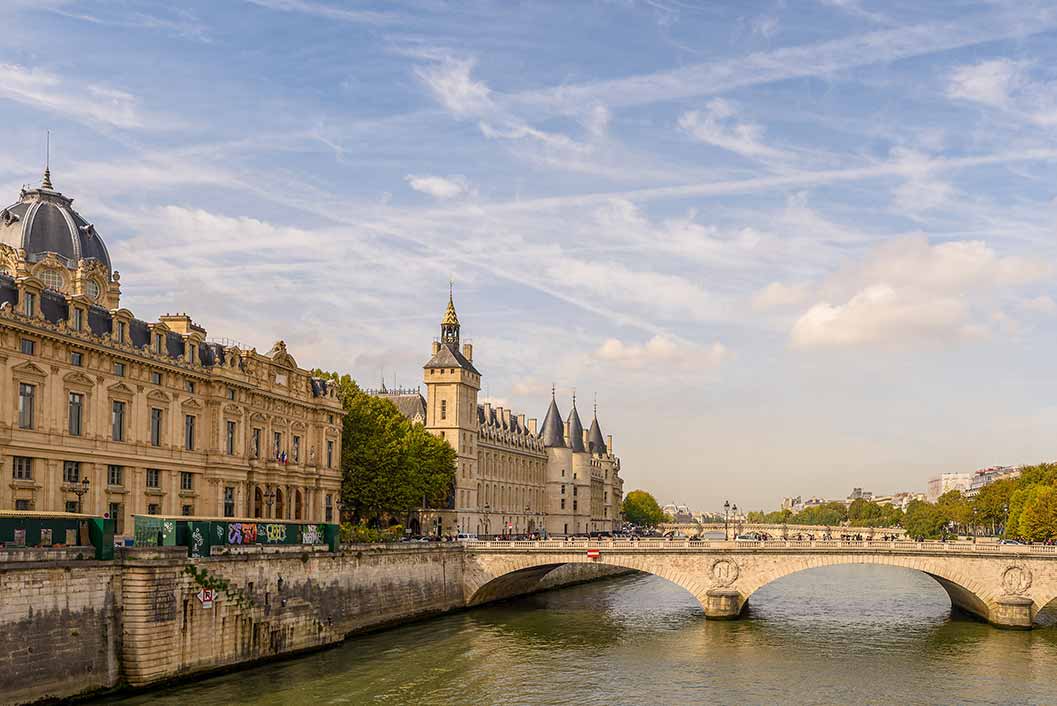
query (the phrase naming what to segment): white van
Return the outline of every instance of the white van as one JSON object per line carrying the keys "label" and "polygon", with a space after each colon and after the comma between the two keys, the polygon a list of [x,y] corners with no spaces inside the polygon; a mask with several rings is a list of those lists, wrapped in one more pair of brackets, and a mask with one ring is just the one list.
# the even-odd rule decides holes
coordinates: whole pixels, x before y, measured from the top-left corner
{"label": "white van", "polygon": [[469,534],[459,533],[456,537],[456,541],[478,541],[478,536],[475,534]]}

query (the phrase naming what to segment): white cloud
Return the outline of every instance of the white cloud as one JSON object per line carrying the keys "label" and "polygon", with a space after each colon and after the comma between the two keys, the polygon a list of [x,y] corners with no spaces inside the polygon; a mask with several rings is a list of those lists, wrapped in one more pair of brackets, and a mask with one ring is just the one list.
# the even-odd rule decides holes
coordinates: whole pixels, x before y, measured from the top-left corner
{"label": "white cloud", "polygon": [[1023,300],[1020,304],[1025,310],[1035,314],[1050,316],[1057,314],[1057,302],[1051,297],[1047,295],[1039,295],[1041,296]]}
{"label": "white cloud", "polygon": [[754,18],[751,23],[752,32],[768,39],[777,34],[779,30],[779,20],[777,16],[773,15],[765,15]]}
{"label": "white cloud", "polygon": [[438,102],[449,111],[460,117],[485,114],[491,111],[493,107],[490,90],[484,82],[472,79],[471,74],[476,63],[474,59],[461,58],[452,56],[443,56],[435,64],[416,68],[415,73]]}
{"label": "white cloud", "polygon": [[765,311],[777,309],[784,309],[796,306],[804,302],[810,295],[810,286],[806,284],[786,284],[779,282],[772,282],[755,294],[752,301],[753,308],[759,311]]}
{"label": "white cloud", "polygon": [[764,144],[763,139],[764,129],[758,125],[746,122],[736,122],[737,108],[727,100],[717,98],[708,102],[704,111],[689,111],[682,114],[678,120],[679,127],[696,140],[727,150],[746,157],[765,159],[787,159],[787,153]]}
{"label": "white cloud", "polygon": [[951,73],[947,88],[947,96],[972,101],[995,107],[1005,108],[1009,105],[1011,93],[1017,90],[1022,81],[1025,65],[1021,62],[1017,62],[1006,59],[996,59],[958,67]]}
{"label": "white cloud", "polygon": [[1001,257],[982,241],[957,241],[931,245],[925,236],[910,236],[893,240],[875,249],[862,262],[842,269],[816,287],[818,301],[797,319],[791,330],[791,344],[800,348],[873,345],[896,346],[918,343],[938,343],[986,335],[984,310],[991,306],[997,293],[1036,281],[1048,275],[1052,268],[1049,264],[1014,256]]}
{"label": "white cloud", "polygon": [[395,14],[365,10],[352,10],[306,0],[245,0],[247,3],[272,10],[299,13],[347,23],[387,24],[399,21],[399,16]]}
{"label": "white cloud", "polygon": [[715,367],[729,358],[731,352],[722,344],[717,342],[704,346],[676,341],[675,339],[659,334],[640,344],[624,342],[616,338],[608,338],[595,350],[591,357],[598,361],[615,364],[625,369],[638,370],[653,365],[657,370],[690,369],[695,368],[702,369]]}
{"label": "white cloud", "polygon": [[429,195],[439,200],[444,200],[472,193],[472,189],[465,177],[457,176],[446,177],[422,175],[407,175],[405,179],[412,189]]}
{"label": "white cloud", "polygon": [[145,120],[133,95],[117,89],[90,83],[66,81],[62,77],[48,71],[11,64],[0,64],[0,96],[41,109],[88,123],[101,123],[121,128],[141,128],[146,126]]}

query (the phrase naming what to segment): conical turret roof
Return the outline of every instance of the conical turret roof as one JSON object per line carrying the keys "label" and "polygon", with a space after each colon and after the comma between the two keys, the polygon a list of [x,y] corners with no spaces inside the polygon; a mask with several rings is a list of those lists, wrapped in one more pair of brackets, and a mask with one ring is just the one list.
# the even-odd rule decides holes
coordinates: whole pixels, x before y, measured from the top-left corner
{"label": "conical turret roof", "polygon": [[569,447],[575,452],[586,452],[583,439],[583,427],[576,408],[574,396],[572,409],[569,416]]}
{"label": "conical turret roof", "polygon": [[588,434],[588,446],[591,453],[596,454],[603,455],[607,453],[607,448],[597,420],[597,413],[596,411]]}
{"label": "conical turret roof", "polygon": [[552,392],[552,399],[542,426],[540,436],[545,447],[564,448],[565,446],[563,428],[564,424]]}

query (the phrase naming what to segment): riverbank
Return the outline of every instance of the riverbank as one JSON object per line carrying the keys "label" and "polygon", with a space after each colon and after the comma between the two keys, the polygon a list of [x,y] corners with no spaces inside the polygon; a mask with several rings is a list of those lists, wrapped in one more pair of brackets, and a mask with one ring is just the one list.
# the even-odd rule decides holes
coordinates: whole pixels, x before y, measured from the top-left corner
{"label": "riverbank", "polygon": [[[188,559],[183,548],[123,549],[114,561],[85,561],[81,552],[0,554],[0,646],[0,688],[5,704],[85,696],[121,687],[136,689],[339,644],[351,636],[467,608],[463,577],[463,550],[458,544],[424,545],[358,545],[334,553],[310,547],[241,548],[206,558]],[[561,567],[535,585],[494,597],[494,601],[623,573],[610,567],[578,565]]]}

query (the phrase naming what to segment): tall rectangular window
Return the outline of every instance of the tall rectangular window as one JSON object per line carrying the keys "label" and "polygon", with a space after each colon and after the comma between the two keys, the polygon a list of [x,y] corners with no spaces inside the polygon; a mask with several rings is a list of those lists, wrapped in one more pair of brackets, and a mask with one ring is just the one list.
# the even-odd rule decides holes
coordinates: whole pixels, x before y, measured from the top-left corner
{"label": "tall rectangular window", "polygon": [[125,363],[121,362],[114,362],[114,374],[119,377],[124,377],[126,373],[126,368]]}
{"label": "tall rectangular window", "polygon": [[160,515],[160,505],[152,503],[153,504],[148,504],[147,514],[152,515]]}
{"label": "tall rectangular window", "polygon": [[193,505],[189,504],[184,504],[181,508],[181,515],[190,517],[194,515],[193,509]]}
{"label": "tall rectangular window", "polygon": [[108,485],[115,486],[123,486],[123,466],[119,465],[108,465]]}
{"label": "tall rectangular window", "polygon": [[162,378],[161,373],[156,371],[151,371],[151,383],[155,385],[162,385]]}
{"label": "tall rectangular window", "polygon": [[13,478],[17,480],[32,480],[32,457],[13,456]]}
{"label": "tall rectangular window", "polygon": [[146,487],[155,489],[160,488],[160,473],[159,469],[148,468],[146,471]]}
{"label": "tall rectangular window", "polygon": [[282,440],[282,434],[279,432],[273,432],[274,449],[274,453],[277,458],[281,455]]}
{"label": "tall rectangular window", "polygon": [[34,317],[36,296],[35,293],[25,292],[23,296],[23,314],[28,317]]}
{"label": "tall rectangular window", "polygon": [[123,532],[123,521],[122,504],[110,502],[108,506],[109,517],[115,521],[115,534],[119,534]]}
{"label": "tall rectangular window", "polygon": [[227,389],[227,399],[234,401],[236,398],[236,392],[235,388],[229,387]]}
{"label": "tall rectangular window", "polygon": [[252,453],[254,458],[259,458],[261,449],[261,429],[255,427],[252,431]]}
{"label": "tall rectangular window", "polygon": [[193,475],[191,472],[181,471],[180,476],[181,490],[185,491],[189,491],[193,490]]}
{"label": "tall rectangular window", "polygon": [[163,341],[162,336],[159,332],[154,335],[154,349],[155,353],[162,353],[162,343]]}
{"label": "tall rectangular window", "polygon": [[150,417],[150,441],[152,446],[157,447],[161,446],[162,426],[162,420],[163,410],[159,408],[151,408]]}
{"label": "tall rectangular window", "polygon": [[73,312],[73,329],[76,331],[81,331],[83,328],[83,310],[77,307],[74,307]]}
{"label": "tall rectangular window", "polygon": [[194,450],[195,446],[195,415],[185,415],[185,450]]}
{"label": "tall rectangular window", "polygon": [[82,367],[83,365],[83,353],[78,351],[72,351],[70,356],[71,364],[75,366]]}
{"label": "tall rectangular window", "polygon": [[333,468],[333,441],[329,439],[326,443],[326,460],[327,468]]}
{"label": "tall rectangular window", "polygon": [[325,497],[325,521],[329,523],[333,521],[333,502],[332,495],[328,494]]}
{"label": "tall rectangular window", "polygon": [[116,325],[116,333],[115,337],[118,342],[124,343],[126,339],[126,323],[122,321],[118,321]]}
{"label": "tall rectangular window", "polygon": [[122,401],[113,401],[112,406],[112,439],[115,441],[124,441],[125,437],[124,433],[126,414],[126,403]]}
{"label": "tall rectangular window", "polygon": [[35,342],[31,339],[22,338],[20,344],[20,349],[23,354],[28,355],[35,355]]}
{"label": "tall rectangular window", "polygon": [[185,388],[187,392],[192,394],[195,393],[195,382],[191,380],[187,380],[185,384]]}
{"label": "tall rectangular window", "polygon": [[74,393],[70,392],[68,400],[68,430],[70,435],[79,436],[83,434],[83,423],[84,395],[79,393]]}
{"label": "tall rectangular window", "polygon": [[35,386],[29,384],[19,383],[19,427],[23,429],[33,429],[35,418],[34,414],[35,402]]}
{"label": "tall rectangular window", "polygon": [[227,454],[231,455],[235,455],[236,435],[236,422],[228,420],[226,424],[226,444]]}
{"label": "tall rectangular window", "polygon": [[230,486],[224,486],[224,517],[234,517],[235,511],[235,488]]}
{"label": "tall rectangular window", "polygon": [[76,461],[68,461],[64,461],[63,469],[63,481],[66,483],[76,483],[80,482],[80,463]]}
{"label": "tall rectangular window", "polygon": [[446,413],[447,409],[446,404],[446,400],[441,400],[441,409],[440,416],[441,420],[446,419]]}
{"label": "tall rectangular window", "polygon": [[300,436],[294,435],[292,438],[292,459],[295,464],[299,463],[300,451]]}

